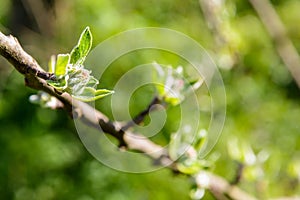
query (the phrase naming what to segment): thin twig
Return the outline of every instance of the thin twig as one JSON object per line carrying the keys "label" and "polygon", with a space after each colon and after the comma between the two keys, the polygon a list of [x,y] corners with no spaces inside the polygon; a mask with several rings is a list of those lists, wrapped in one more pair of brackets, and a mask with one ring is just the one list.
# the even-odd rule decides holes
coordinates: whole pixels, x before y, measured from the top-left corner
{"label": "thin twig", "polygon": [[137,125],[144,121],[145,117],[150,113],[151,109],[153,109],[153,105],[154,106],[157,104],[161,103],[160,99],[156,96],[157,97],[154,97],[152,101],[150,103],[146,109],[141,112],[135,117],[134,118],[133,120],[128,122],[127,124],[122,127],[122,130],[125,131],[132,127],[132,126]]}
{"label": "thin twig", "polygon": [[232,182],[231,183],[232,185],[236,185],[241,181],[243,173],[245,167],[243,163],[239,162],[237,162],[237,167],[236,174]]}

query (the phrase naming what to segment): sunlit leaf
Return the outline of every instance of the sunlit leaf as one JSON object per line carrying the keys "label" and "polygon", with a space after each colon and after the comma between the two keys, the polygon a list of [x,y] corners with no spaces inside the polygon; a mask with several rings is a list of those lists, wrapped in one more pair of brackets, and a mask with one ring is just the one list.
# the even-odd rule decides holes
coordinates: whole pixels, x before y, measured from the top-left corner
{"label": "sunlit leaf", "polygon": [[93,87],[97,86],[99,82],[95,77],[91,76],[89,80],[86,85],[88,87]]}
{"label": "sunlit leaf", "polygon": [[82,64],[84,61],[91,48],[92,44],[92,35],[89,27],[86,27],[84,31],[82,33],[79,40],[77,45],[75,46],[71,52],[70,63],[71,64]]}
{"label": "sunlit leaf", "polygon": [[209,168],[208,163],[203,160],[195,159],[187,159],[183,161],[178,163],[178,170],[183,173],[185,174],[189,174],[190,175],[198,173],[201,170],[205,168]]}
{"label": "sunlit leaf", "polygon": [[90,87],[85,87],[82,93],[77,95],[73,95],[73,97],[79,100],[86,102],[94,101],[96,100],[112,94],[114,93],[114,92],[110,90],[104,89],[95,90],[94,88]]}
{"label": "sunlit leaf", "polygon": [[58,54],[55,68],[55,75],[57,76],[64,75],[66,73],[66,69],[69,62],[70,56],[69,54]]}
{"label": "sunlit leaf", "polygon": [[159,96],[167,103],[173,106],[175,106],[181,103],[185,98],[185,96],[199,88],[202,85],[203,81],[202,79],[198,79],[191,81],[187,80],[183,75],[183,68],[180,66],[175,69],[170,66],[162,66],[155,62],[153,64],[154,68],[154,72],[152,76],[153,81],[156,83],[156,88]]}
{"label": "sunlit leaf", "polygon": [[164,101],[169,104],[173,106],[175,106],[179,104],[180,104],[181,100],[179,97],[175,97],[165,96]]}
{"label": "sunlit leaf", "polygon": [[204,129],[202,129],[196,134],[195,139],[193,145],[194,149],[199,151],[203,146],[205,143],[207,136],[207,131]]}
{"label": "sunlit leaf", "polygon": [[84,68],[83,63],[91,48],[92,44],[92,35],[88,26],[82,33],[77,44],[73,49],[70,54],[59,54],[56,61],[53,55],[49,63],[49,71],[54,72],[56,76],[56,80],[47,80],[48,84],[52,86],[57,90],[61,92],[66,92],[70,94],[75,98],[86,102],[96,100],[104,97],[113,93],[113,91],[108,90],[104,89],[96,90],[96,88],[99,82],[96,78],[91,75],[91,71]]}
{"label": "sunlit leaf", "polygon": [[55,80],[47,80],[47,83],[52,86],[57,90],[61,92],[64,90],[68,87],[68,82],[69,76],[67,75],[62,78],[54,81]]}

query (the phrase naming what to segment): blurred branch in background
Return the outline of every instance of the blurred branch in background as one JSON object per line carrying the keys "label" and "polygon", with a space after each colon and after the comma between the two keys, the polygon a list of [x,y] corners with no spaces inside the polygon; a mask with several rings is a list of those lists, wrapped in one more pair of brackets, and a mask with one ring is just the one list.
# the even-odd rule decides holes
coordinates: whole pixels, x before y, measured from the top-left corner
{"label": "blurred branch in background", "polygon": [[298,53],[295,47],[292,42],[289,38],[287,34],[286,30],[281,20],[276,11],[272,5],[268,0],[249,0],[258,14],[264,25],[268,31],[271,37],[274,42],[276,49],[283,62],[289,70],[294,79],[300,88],[300,58]]}
{"label": "blurred branch in background", "polygon": [[234,30],[230,26],[230,21],[231,15],[230,11],[226,7],[225,0],[214,1],[208,0],[199,0],[199,3],[207,23],[208,27],[211,31],[213,35],[215,40],[216,46],[214,50],[216,54],[218,63],[221,68],[230,69],[239,62],[239,54],[236,47],[237,38],[235,38]]}

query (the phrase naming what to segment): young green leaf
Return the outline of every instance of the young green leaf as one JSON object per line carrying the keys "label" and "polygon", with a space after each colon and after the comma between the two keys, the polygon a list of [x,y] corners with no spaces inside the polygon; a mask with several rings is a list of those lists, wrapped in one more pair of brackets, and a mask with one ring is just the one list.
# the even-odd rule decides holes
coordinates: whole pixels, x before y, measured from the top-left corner
{"label": "young green leaf", "polygon": [[157,88],[156,88],[159,96],[167,103],[173,106],[175,106],[179,104],[184,100],[187,95],[197,89],[202,85],[203,81],[202,79],[198,79],[193,81],[189,81],[183,77],[183,68],[180,66],[175,69],[174,69],[170,66],[164,67],[159,64],[155,62],[153,64],[155,70],[154,71],[153,76],[152,74],[153,81],[157,83]]}
{"label": "young green leaf", "polygon": [[178,165],[178,170],[183,173],[185,174],[189,174],[190,175],[198,173],[201,170],[206,167],[207,163],[204,162],[206,161],[195,159],[187,159],[182,162],[179,162]]}
{"label": "young green leaf", "polygon": [[77,45],[75,46],[71,52],[70,63],[71,64],[82,64],[84,61],[91,48],[92,44],[92,35],[89,27],[86,27],[84,31],[82,33],[79,40]]}
{"label": "young green leaf", "polygon": [[79,100],[86,102],[94,101],[96,100],[112,94],[114,91],[103,89],[95,90],[94,88],[90,87],[85,87],[82,93],[78,95],[74,95],[73,97]]}
{"label": "young green leaf", "polygon": [[70,56],[69,54],[58,54],[55,68],[55,74],[56,76],[65,75],[67,66],[69,62]]}
{"label": "young green leaf", "polygon": [[207,131],[205,129],[201,129],[196,135],[194,141],[193,146],[196,151],[200,151],[200,150],[205,144],[207,137]]}
{"label": "young green leaf", "polygon": [[52,81],[54,80],[47,80],[47,83],[52,86],[57,90],[61,92],[62,92],[67,89],[68,85],[68,82],[69,76],[67,75],[62,78],[58,80]]}
{"label": "young green leaf", "polygon": [[178,97],[165,96],[164,99],[165,102],[173,106],[175,106],[179,104],[180,104],[180,103],[182,100],[182,98]]}
{"label": "young green leaf", "polygon": [[75,98],[79,100],[87,102],[99,99],[113,93],[113,91],[108,90],[104,89],[96,90],[96,88],[99,82],[96,78],[91,75],[91,71],[84,68],[83,63],[91,48],[92,44],[92,35],[88,26],[82,33],[77,44],[73,49],[70,54],[59,54],[56,59],[52,56],[49,65],[49,71],[53,73],[57,76],[55,80],[47,80],[48,84],[52,86],[58,91],[62,92],[66,92],[70,94]]}

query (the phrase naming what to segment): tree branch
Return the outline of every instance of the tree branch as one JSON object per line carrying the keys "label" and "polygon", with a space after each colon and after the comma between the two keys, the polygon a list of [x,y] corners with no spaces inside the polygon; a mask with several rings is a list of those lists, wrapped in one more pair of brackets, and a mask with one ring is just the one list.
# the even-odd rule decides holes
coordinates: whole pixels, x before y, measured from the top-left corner
{"label": "tree branch", "polygon": [[[117,139],[120,143],[120,145],[132,150],[136,150],[144,153],[153,159],[156,163],[169,168],[175,172],[180,173],[175,162],[169,157],[168,153],[160,146],[154,143],[146,137],[127,131],[122,130],[121,122],[112,122],[101,112],[96,110],[87,104],[74,99],[67,93],[59,93],[54,88],[47,84],[46,79],[52,78],[52,74],[45,72],[32,57],[25,52],[15,38],[11,36],[6,36],[0,32],[0,54],[8,60],[19,72],[25,76],[25,82],[27,86],[35,89],[44,91],[55,97],[63,104],[63,108],[68,112],[71,117],[78,117],[85,123],[97,129],[100,129],[106,133],[111,135]],[[205,172],[204,172],[209,179],[209,183],[206,188],[210,190],[213,193],[223,195],[224,197],[228,196],[232,199],[237,199],[251,200],[256,199],[240,189],[236,186],[231,186],[226,180],[221,177]],[[141,118],[150,111],[150,106],[145,110],[145,114],[141,114]],[[155,104],[157,100],[152,100],[153,104]],[[139,123],[139,120],[134,121]],[[203,179],[199,179],[198,182],[200,181]]]}
{"label": "tree branch", "polygon": [[[245,200],[256,200],[256,198],[250,195],[235,185],[231,185],[228,181],[223,178],[220,177],[208,172],[203,171],[198,174],[198,178],[196,178],[197,184],[200,186],[207,188],[216,198],[221,200],[222,199]],[[208,181],[205,186],[204,184],[203,186],[203,179],[207,179]]]}
{"label": "tree branch", "polygon": [[22,74],[26,76],[26,75],[31,74],[46,80],[51,79],[55,79],[54,75],[50,73],[45,72],[32,57],[25,52],[22,48],[17,39],[12,36],[5,36],[1,31],[0,33],[0,54],[4,57]]}
{"label": "tree branch", "polygon": [[300,58],[296,49],[292,42],[287,35],[286,30],[283,24],[271,3],[267,0],[248,0],[252,5],[258,14],[263,23],[270,35],[275,44],[276,49],[280,57],[290,72],[292,76],[300,89]]}

